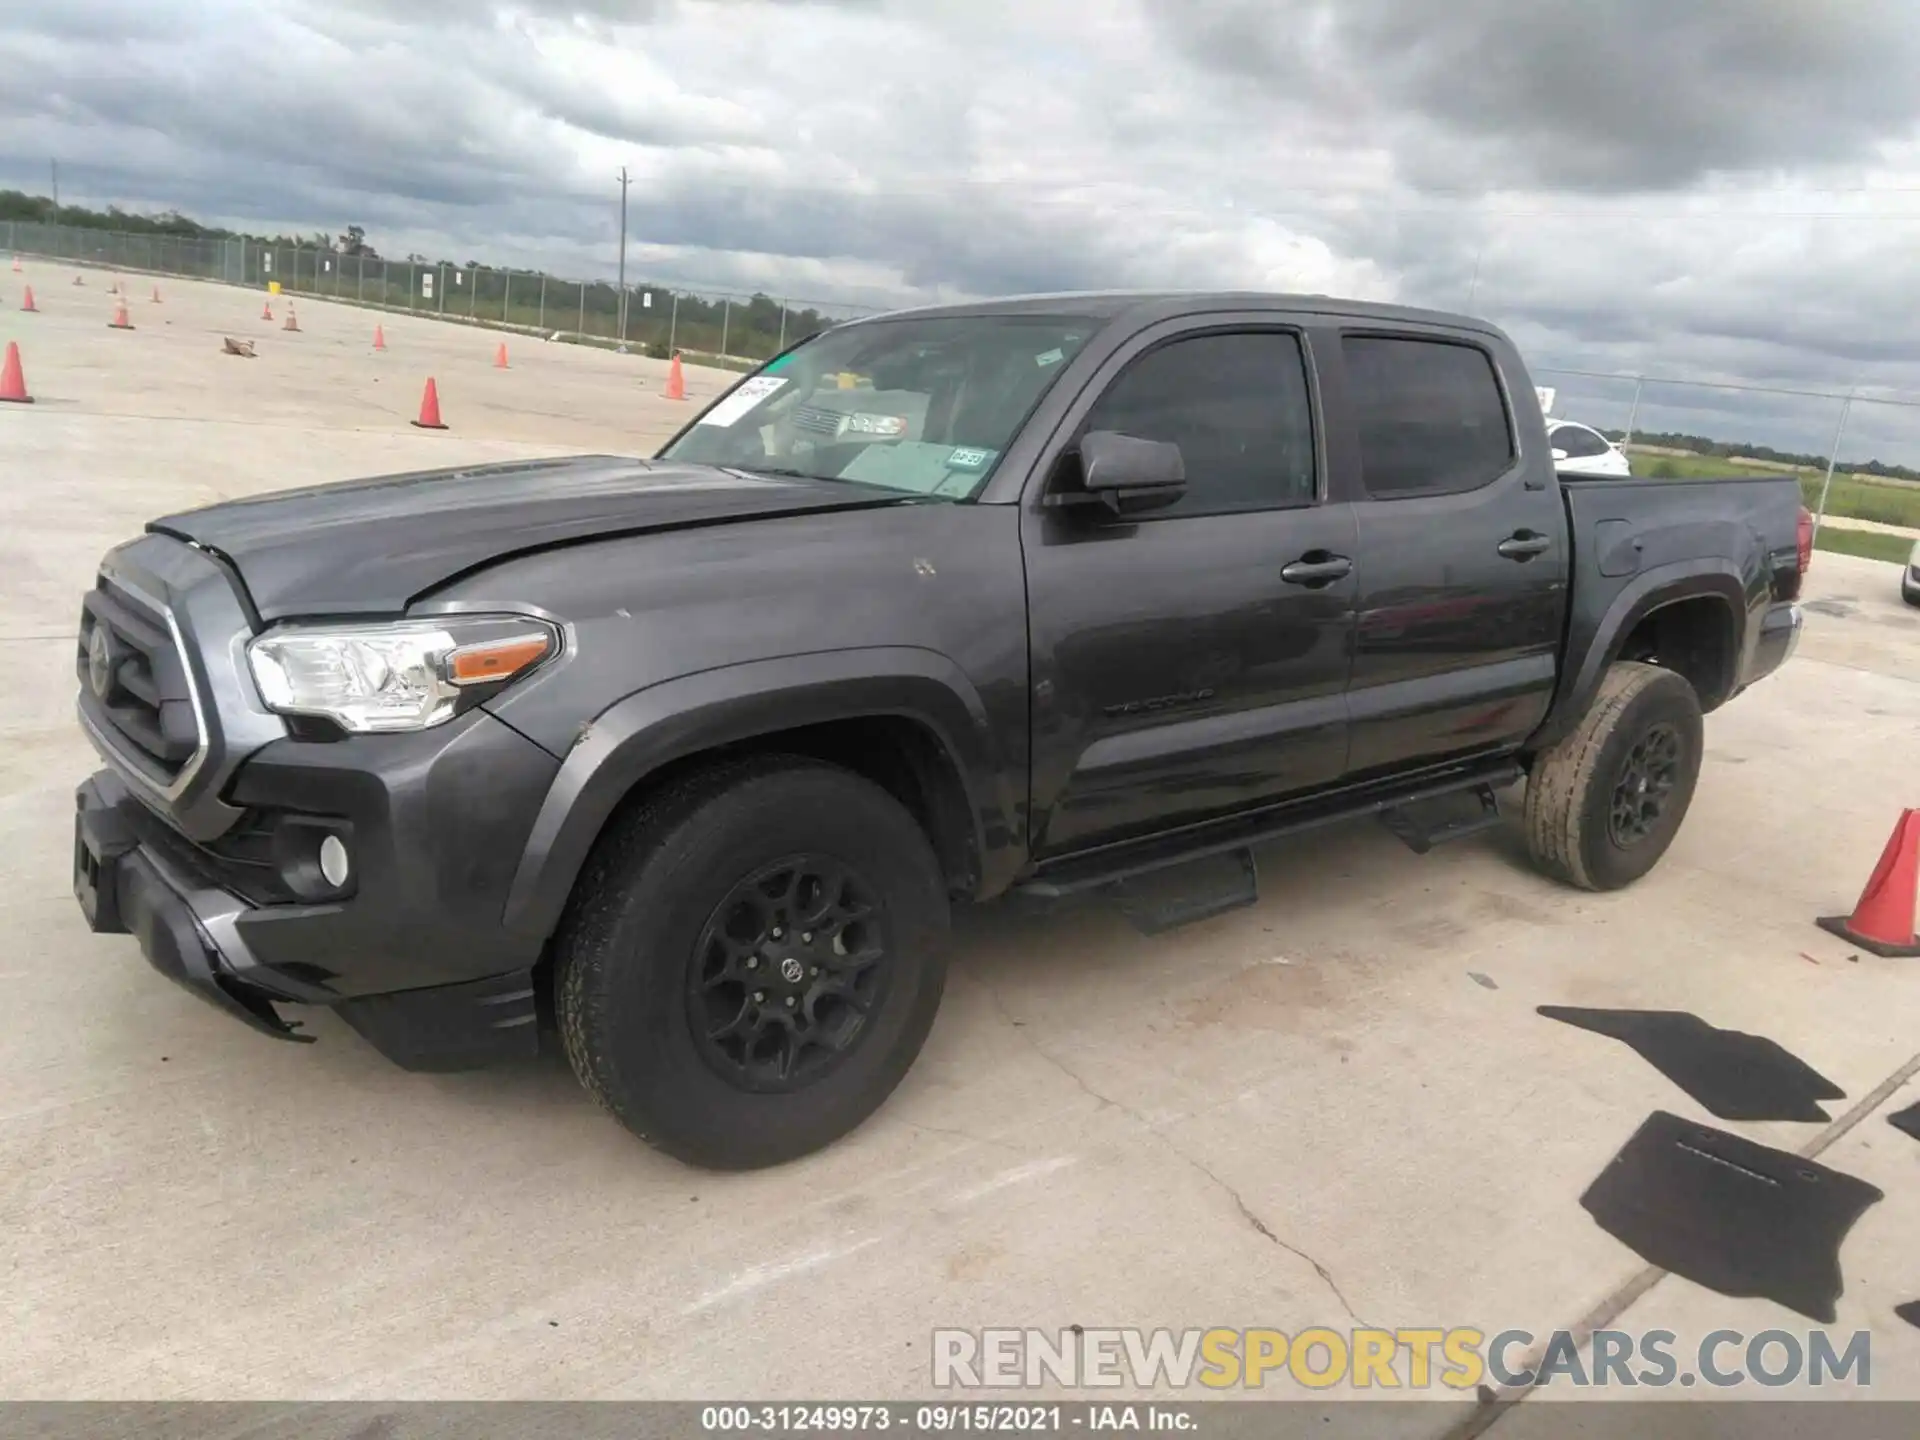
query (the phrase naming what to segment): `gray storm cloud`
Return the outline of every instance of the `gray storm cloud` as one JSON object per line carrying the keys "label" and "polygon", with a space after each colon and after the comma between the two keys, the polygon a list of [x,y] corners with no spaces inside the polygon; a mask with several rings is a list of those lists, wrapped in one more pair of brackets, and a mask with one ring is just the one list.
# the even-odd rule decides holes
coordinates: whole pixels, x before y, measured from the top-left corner
{"label": "gray storm cloud", "polygon": [[[1507,325],[1539,364],[1920,393],[1920,351],[1908,317],[1920,310],[1920,14],[1890,0],[1563,4],[1508,0],[540,0],[485,5],[455,0],[13,0],[0,20],[0,184],[38,189],[57,155],[67,199],[184,211],[248,228],[334,231],[358,222],[384,250],[611,274],[619,165],[634,170],[631,274],[872,305],[942,295],[1105,286],[1302,288],[1476,309]],[[1691,399],[1736,411],[1725,425],[1776,444],[1814,444],[1825,409],[1702,392]],[[1564,393],[1611,405],[1619,386],[1568,378]]]}
{"label": "gray storm cloud", "polygon": [[1643,190],[1684,186],[1720,172],[1774,173],[1794,166],[1865,159],[1920,118],[1920,17],[1906,0],[1612,0],[1578,5],[1505,0],[1149,0],[1156,23],[1184,52],[1205,66],[1288,100],[1308,99],[1359,126],[1379,126],[1400,136],[1415,180],[1468,189]]}

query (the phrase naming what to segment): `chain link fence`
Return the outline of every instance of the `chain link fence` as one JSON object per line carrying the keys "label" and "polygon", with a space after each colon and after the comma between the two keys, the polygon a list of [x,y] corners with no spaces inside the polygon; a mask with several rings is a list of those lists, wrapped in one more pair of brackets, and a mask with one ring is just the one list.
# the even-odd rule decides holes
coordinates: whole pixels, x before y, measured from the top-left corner
{"label": "chain link fence", "polygon": [[182,276],[262,289],[277,282],[282,291],[588,344],[639,351],[664,359],[672,353],[739,368],[751,367],[835,321],[877,312],[873,306],[672,283],[634,282],[624,287],[605,279],[570,279],[539,271],[351,254],[318,245],[268,244],[248,239],[132,234],[13,220],[0,225],[0,249],[112,269]]}
{"label": "chain link fence", "polygon": [[[1541,384],[1557,388],[1552,418],[1583,422],[1618,439],[1633,457],[1635,472],[1668,479],[1735,470],[1796,475],[1818,530],[1830,518],[1901,530],[1907,543],[1920,534],[1920,478],[1913,467],[1884,463],[1876,456],[1920,454],[1920,399],[1891,395],[1650,374],[1620,373],[1545,365],[1530,367]],[[1721,442],[1708,454],[1677,443],[1685,436],[1717,436],[1750,441],[1755,407],[1764,407],[1768,433],[1789,438],[1768,445]],[[1861,544],[1892,559],[1900,544],[1891,538],[1885,545]]]}
{"label": "chain link fence", "polygon": [[[836,320],[875,313],[876,307],[838,301],[773,296],[683,284],[571,279],[540,271],[349,254],[326,246],[117,232],[17,221],[0,223],[0,249],[113,269],[189,277],[261,289],[277,281],[282,291],[570,341],[748,369]],[[1554,418],[1582,421],[1622,439],[1632,450],[1636,472],[1678,478],[1732,465],[1796,473],[1819,524],[1832,517],[1920,533],[1920,483],[1900,469],[1847,457],[1920,453],[1920,400],[1877,394],[1534,365],[1535,378],[1557,390]],[[1760,406],[1766,434],[1793,434],[1793,443],[1743,456],[1722,445],[1709,454],[1664,442],[1690,436],[1749,435]]]}

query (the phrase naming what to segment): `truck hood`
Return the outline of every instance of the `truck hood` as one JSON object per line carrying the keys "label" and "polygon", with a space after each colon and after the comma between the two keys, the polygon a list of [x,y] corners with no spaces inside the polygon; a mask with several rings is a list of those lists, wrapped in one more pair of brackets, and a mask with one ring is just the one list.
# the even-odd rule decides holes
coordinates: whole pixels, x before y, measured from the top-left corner
{"label": "truck hood", "polygon": [[607,456],[588,456],[443,469],[298,489],[218,504],[153,520],[147,529],[194,543],[222,557],[237,570],[262,621],[302,615],[393,614],[443,583],[482,565],[525,552],[621,535],[843,508],[869,508],[910,498],[849,483],[757,476],[705,466]]}

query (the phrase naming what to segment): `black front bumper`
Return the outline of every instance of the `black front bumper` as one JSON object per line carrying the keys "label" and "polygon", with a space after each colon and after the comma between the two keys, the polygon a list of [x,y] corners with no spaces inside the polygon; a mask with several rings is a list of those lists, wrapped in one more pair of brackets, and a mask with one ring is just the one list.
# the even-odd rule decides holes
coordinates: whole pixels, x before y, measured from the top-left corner
{"label": "black front bumper", "polygon": [[78,787],[72,885],[83,914],[95,932],[134,935],[154,969],[249,1027],[282,1040],[311,1041],[298,1022],[280,1014],[286,1005],[323,1005],[332,1008],[387,1058],[408,1069],[436,1071],[467,1069],[538,1052],[536,992],[528,968],[457,984],[343,998],[328,988],[263,964],[247,944],[245,924],[260,908],[210,881],[174,846],[156,842],[156,820],[115,773],[103,770]]}
{"label": "black front bumper", "polygon": [[299,1024],[281,1019],[274,1003],[315,999],[310,995],[287,994],[283,985],[262,982],[260,968],[223,952],[210,931],[228,928],[240,905],[232,897],[204,890],[157,850],[141,844],[137,824],[124,807],[133,804],[122,781],[104,770],[80,786],[76,795],[73,888],[85,918],[96,933],[134,934],[149,962],[163,975],[251,1027],[279,1038],[307,1041],[313,1037],[298,1034]]}

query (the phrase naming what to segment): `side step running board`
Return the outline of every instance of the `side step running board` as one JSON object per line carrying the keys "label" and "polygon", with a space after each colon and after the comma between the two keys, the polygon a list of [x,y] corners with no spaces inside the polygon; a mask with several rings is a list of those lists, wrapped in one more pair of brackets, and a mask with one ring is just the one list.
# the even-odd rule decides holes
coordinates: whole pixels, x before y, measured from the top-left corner
{"label": "side step running board", "polygon": [[1227,854],[1201,858],[1116,882],[1099,892],[1115,902],[1123,915],[1141,934],[1151,937],[1258,903],[1258,871],[1253,851],[1244,848]]}
{"label": "side step running board", "polygon": [[1429,801],[1382,810],[1379,817],[1386,828],[1417,854],[1424,854],[1441,844],[1475,835],[1497,827],[1501,822],[1498,800],[1491,785],[1483,785],[1469,793],[1478,801],[1478,811],[1460,814],[1461,807],[1441,801]]}
{"label": "side step running board", "polygon": [[[1258,813],[1230,817],[1175,833],[1063,857],[1043,863],[1038,873],[1015,887],[1015,893],[1032,899],[1050,901],[1115,885],[1142,875],[1210,857],[1233,854],[1275,839],[1343,821],[1406,811],[1429,802],[1464,795],[1485,796],[1522,778],[1524,771],[1510,760],[1465,765],[1414,784],[1402,780],[1392,788],[1376,783]],[[1489,820],[1484,797],[1481,811],[1462,826],[1450,824],[1418,831],[1432,844],[1489,828],[1498,821],[1497,802]]]}

